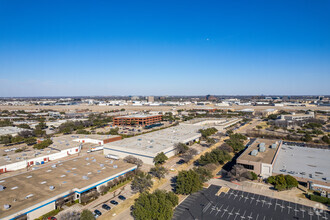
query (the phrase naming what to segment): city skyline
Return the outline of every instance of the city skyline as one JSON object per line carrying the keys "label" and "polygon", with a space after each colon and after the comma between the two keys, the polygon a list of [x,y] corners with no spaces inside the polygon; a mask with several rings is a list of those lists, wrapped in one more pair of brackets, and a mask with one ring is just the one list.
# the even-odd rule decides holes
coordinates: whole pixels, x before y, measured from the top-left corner
{"label": "city skyline", "polygon": [[79,5],[72,1],[59,1],[55,3],[40,1],[0,1],[0,97],[76,96],[179,95],[193,96],[210,94],[220,95],[330,95],[330,18],[328,1],[278,1],[274,2],[252,1],[225,2],[221,1],[188,1],[140,2],[128,1],[124,2],[102,1],[96,3],[91,1],[80,1]]}

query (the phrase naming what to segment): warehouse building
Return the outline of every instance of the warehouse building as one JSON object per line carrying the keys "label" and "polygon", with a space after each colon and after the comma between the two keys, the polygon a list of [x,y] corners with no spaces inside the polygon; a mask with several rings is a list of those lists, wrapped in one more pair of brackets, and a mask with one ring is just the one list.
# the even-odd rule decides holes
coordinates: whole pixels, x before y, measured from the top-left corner
{"label": "warehouse building", "polygon": [[282,146],[282,141],[263,139],[256,139],[247,148],[237,159],[236,164],[241,165],[247,169],[254,172],[258,175],[264,178],[267,178],[272,175],[274,166],[274,164]]}
{"label": "warehouse building", "polygon": [[138,125],[143,126],[150,125],[161,122],[162,120],[162,115],[158,114],[159,115],[140,115],[136,114],[138,115],[129,115],[117,117],[113,118],[113,124],[114,126],[127,125]]}
{"label": "warehouse building", "polygon": [[165,129],[125,139],[107,144],[104,145],[104,154],[107,155],[109,154],[123,158],[129,155],[131,155],[140,159],[145,163],[149,164],[153,164],[153,160],[155,156],[159,153],[163,152],[167,157],[175,156],[175,144],[180,143],[190,144],[196,141],[198,141],[201,135],[198,130],[204,127],[200,126],[192,125],[181,125],[175,126]]}
{"label": "warehouse building", "polygon": [[285,115],[281,115],[280,120],[304,120],[314,118],[315,116],[314,112],[309,112],[306,114],[297,114],[293,112],[292,114]]}
{"label": "warehouse building", "polygon": [[215,127],[218,131],[221,131],[241,121],[243,119],[239,118],[197,118],[190,120],[183,123],[184,124],[192,125],[201,126]]}
{"label": "warehouse building", "polygon": [[[100,145],[121,139],[121,137],[117,135],[79,135],[65,135],[51,138],[53,142],[49,147],[40,150],[36,149],[29,149],[18,153],[14,153],[6,152],[6,156],[0,158],[0,173],[8,172],[26,168],[30,169],[31,167],[33,170],[33,166],[43,164],[52,161],[60,159],[68,156],[77,154],[81,151],[82,147],[87,148]],[[42,142],[43,140],[39,138],[38,143]]]}
{"label": "warehouse building", "polygon": [[35,219],[57,208],[61,202],[69,199],[80,200],[83,194],[99,189],[103,185],[104,185],[118,177],[127,175],[137,169],[136,165],[126,163],[121,160],[110,160],[101,155],[94,155],[90,157],[85,156],[73,159],[63,162],[59,162],[50,166],[6,178],[0,179],[0,219],[8,220],[11,219]]}
{"label": "warehouse building", "polygon": [[1,127],[0,130],[0,136],[8,135],[17,136],[20,132],[25,131],[30,131],[32,130],[16,127],[11,126],[7,126],[5,127]]}
{"label": "warehouse building", "polygon": [[321,189],[330,192],[330,171],[329,166],[330,150],[326,149],[321,149],[305,147],[283,144],[282,148],[277,158],[273,171],[273,175],[283,174],[286,175],[288,174],[294,176],[298,181],[306,183],[310,186],[311,189]]}

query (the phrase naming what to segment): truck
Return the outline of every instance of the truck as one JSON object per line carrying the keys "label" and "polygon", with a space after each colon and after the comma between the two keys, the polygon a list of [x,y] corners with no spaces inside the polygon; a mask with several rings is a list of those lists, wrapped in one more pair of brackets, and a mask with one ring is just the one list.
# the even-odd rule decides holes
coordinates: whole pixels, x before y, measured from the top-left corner
{"label": "truck", "polygon": [[119,160],[119,157],[115,155],[109,154],[108,155],[107,153],[106,158],[117,160]]}
{"label": "truck", "polygon": [[89,150],[86,152],[88,153],[96,151],[99,151],[104,149],[104,147],[102,144],[101,146],[93,147]]}

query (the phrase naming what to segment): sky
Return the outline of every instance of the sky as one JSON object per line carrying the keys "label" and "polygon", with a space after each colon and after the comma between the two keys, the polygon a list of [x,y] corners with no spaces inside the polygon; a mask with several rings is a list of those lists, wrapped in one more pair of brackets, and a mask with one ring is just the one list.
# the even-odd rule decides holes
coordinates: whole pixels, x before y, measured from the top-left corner
{"label": "sky", "polygon": [[306,95],[330,95],[330,1],[326,0],[259,0],[214,0],[187,1],[183,0],[118,1],[106,0],[80,1],[62,0],[0,0],[0,97],[47,96],[76,96],[149,95]]}

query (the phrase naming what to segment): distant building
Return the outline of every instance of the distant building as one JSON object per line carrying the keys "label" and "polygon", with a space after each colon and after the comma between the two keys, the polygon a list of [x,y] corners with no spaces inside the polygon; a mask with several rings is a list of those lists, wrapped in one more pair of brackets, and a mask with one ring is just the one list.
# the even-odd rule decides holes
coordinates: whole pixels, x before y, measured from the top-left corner
{"label": "distant building", "polygon": [[5,127],[1,127],[0,130],[0,136],[8,135],[17,136],[18,134],[19,133],[23,131],[30,131],[32,130],[17,127],[9,126]]}
{"label": "distant building", "polygon": [[114,126],[125,125],[142,125],[140,126],[151,125],[160,122],[162,119],[162,115],[158,114],[160,115],[130,115],[117,117],[113,118],[113,124]]}
{"label": "distant building", "polygon": [[206,98],[206,100],[211,101],[216,101],[217,99],[217,98],[211,95],[207,95]]}
{"label": "distant building", "polygon": [[154,102],[154,96],[148,96],[148,101],[149,103]]}
{"label": "distant building", "polygon": [[279,119],[284,120],[305,120],[310,118],[314,118],[315,117],[314,112],[309,112],[306,114],[297,114],[293,113],[288,115],[281,115],[281,118]]}

